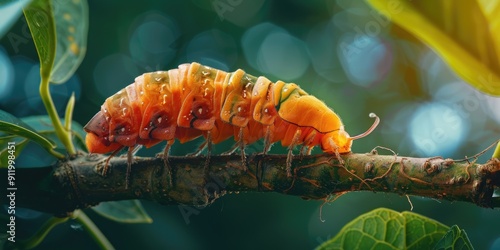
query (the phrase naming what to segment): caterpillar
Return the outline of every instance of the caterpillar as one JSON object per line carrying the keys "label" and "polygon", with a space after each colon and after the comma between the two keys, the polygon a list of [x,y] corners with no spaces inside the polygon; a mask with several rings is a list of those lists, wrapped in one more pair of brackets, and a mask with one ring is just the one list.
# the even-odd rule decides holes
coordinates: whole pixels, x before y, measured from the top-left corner
{"label": "caterpillar", "polygon": [[340,154],[351,152],[352,141],[363,137],[371,133],[381,120],[372,112],[369,116],[376,119],[372,126],[365,132],[357,136],[352,137],[344,130],[344,126],[339,116],[323,102],[307,93],[294,83],[286,83],[282,81],[272,82],[263,76],[257,77],[247,74],[241,68],[231,73],[194,63],[180,65],[177,69],[146,73],[136,78],[134,82],[105,100],[100,110],[83,128],[87,132],[86,144],[90,153],[115,153],[125,147],[129,147],[129,157],[131,150],[138,145],[152,146],[162,141],[167,141],[164,157],[168,156],[169,149],[176,139],[183,143],[202,136],[206,138],[204,147],[219,143],[233,136],[236,142],[235,148],[240,147],[243,161],[245,156],[244,147],[264,137],[264,154],[269,150],[270,145],[278,141],[289,150],[286,171],[290,177],[292,149],[301,144],[310,153],[312,148],[319,145],[324,152],[335,154],[340,161]]}

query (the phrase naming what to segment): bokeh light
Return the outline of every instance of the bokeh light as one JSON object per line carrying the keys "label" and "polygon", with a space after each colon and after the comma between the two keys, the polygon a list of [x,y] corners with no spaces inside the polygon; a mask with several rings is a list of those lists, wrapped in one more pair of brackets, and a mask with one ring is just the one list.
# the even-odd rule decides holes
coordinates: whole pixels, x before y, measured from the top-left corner
{"label": "bokeh light", "polygon": [[237,44],[236,43],[232,36],[222,31],[215,29],[211,29],[197,34],[188,44],[185,50],[187,62],[197,62],[224,70],[234,69],[235,64],[238,58]]}
{"label": "bokeh light", "polygon": [[467,121],[459,115],[457,111],[447,105],[440,103],[425,103],[427,104],[420,105],[413,115],[409,124],[408,132],[415,147],[421,151],[420,156],[434,156],[438,155],[447,156],[452,154],[462,143],[468,131],[469,125]]}
{"label": "bokeh light", "polygon": [[5,34],[15,21],[16,20],[15,16],[20,16],[22,12],[20,9],[20,7],[24,6],[30,2],[29,0],[21,0],[17,1],[2,1],[2,8],[0,8],[0,39]]}
{"label": "bokeh light", "polygon": [[497,238],[491,245],[489,249],[491,250],[495,250],[500,249],[500,238]]}
{"label": "bokeh light", "polygon": [[180,32],[176,22],[168,16],[158,11],[151,12],[148,12],[137,18],[138,25],[134,28],[133,32],[129,40],[129,49],[132,60],[133,59],[145,67],[154,68],[158,66],[163,66],[169,64],[176,54]]}
{"label": "bokeh light", "polygon": [[12,95],[12,91],[14,87],[13,85],[14,83],[14,71],[12,63],[2,46],[0,46],[0,103],[7,98],[7,97]]}
{"label": "bokeh light", "polygon": [[[18,115],[24,116],[45,113],[45,108],[41,98],[39,89],[40,81],[40,69],[39,64],[33,64],[25,76],[24,82],[19,85],[24,86],[24,92],[25,100],[21,101],[20,105],[29,107],[29,109],[20,109]],[[63,117],[67,101],[73,92],[77,101],[79,99],[81,92],[80,82],[77,76],[73,75],[69,80],[62,84],[53,84],[49,85],[52,96],[52,99],[60,116]]]}
{"label": "bokeh light", "polygon": [[91,95],[90,97],[97,103],[102,103],[103,99],[112,95],[129,84],[133,83],[134,79],[141,74],[133,60],[125,54],[112,54],[101,59],[96,65],[93,73],[94,87],[99,95]]}
{"label": "bokeh light", "polygon": [[500,107],[500,98],[498,97],[493,97],[485,95],[484,98],[488,108],[487,114],[497,122],[497,124],[500,124],[500,111],[499,113]]}
{"label": "bokeh light", "polygon": [[[6,59],[2,57],[2,52],[0,49],[0,79],[0,107],[13,115],[22,117],[31,115],[46,114],[45,108],[41,99],[39,90],[40,80],[40,70],[39,65],[32,60],[22,56],[16,56]],[[60,84],[52,84],[49,86],[52,94],[52,98],[57,110],[60,115],[64,115],[64,111],[67,101],[73,92],[77,101],[80,97],[81,93],[81,87],[79,77],[74,75],[66,83]]]}
{"label": "bokeh light", "polygon": [[291,35],[282,28],[270,23],[262,23],[247,30],[242,39],[243,50],[246,58],[249,64],[260,71],[269,75],[278,76],[280,79],[290,81],[298,78],[302,76],[308,68],[310,61],[306,45],[303,41]]}
{"label": "bokeh light", "polygon": [[309,65],[309,57],[304,42],[284,32],[275,32],[268,35],[262,43],[259,51],[257,60],[258,60],[261,71],[278,76],[284,80],[293,80],[303,76]]}
{"label": "bokeh light", "polygon": [[316,73],[329,81],[338,83],[347,81],[343,68],[341,66],[337,56],[337,50],[336,46],[338,38],[334,24],[330,21],[328,22],[322,23],[314,27],[307,36],[306,43],[307,43],[312,65]]}
{"label": "bokeh light", "polygon": [[373,37],[368,35],[356,35],[348,33],[342,36],[339,42],[338,53],[339,58],[346,73],[351,82],[360,86],[369,86],[382,80],[392,67],[392,52],[390,46],[377,37]]}
{"label": "bokeh light", "polygon": [[[483,127],[487,120],[482,118],[486,116],[487,110],[487,104],[480,104],[486,101],[486,95],[474,89],[469,85],[462,81],[455,81],[452,82],[441,84],[432,95],[434,100],[439,102],[446,103],[456,111],[456,113],[464,119],[474,122],[476,127]],[[481,133],[481,131],[476,131],[476,133]]]}
{"label": "bokeh light", "polygon": [[22,102],[26,100],[26,94],[24,88],[25,79],[28,73],[35,64],[33,60],[27,58],[22,56],[16,56],[11,58],[13,69],[13,81],[10,91],[6,92],[5,97],[0,99],[0,103],[5,109],[10,111],[13,114],[15,114],[17,110],[12,108],[18,106]]}
{"label": "bokeh light", "polygon": [[241,0],[219,1],[191,0],[195,5],[205,10],[212,11],[216,14],[214,22],[226,22],[242,27],[246,27],[264,18],[267,11],[272,2],[263,0],[255,0],[249,1]]}
{"label": "bokeh light", "polygon": [[[50,86],[56,106],[61,116],[71,92],[76,92],[75,121],[84,124],[97,112],[105,99],[132,83],[136,77],[146,72],[173,69],[182,63],[196,62],[226,71],[240,68],[253,75],[297,83],[310,94],[322,100],[340,116],[347,132],[353,136],[365,131],[373,121],[367,114],[374,111],[381,117],[381,124],[371,135],[353,143],[352,152],[364,153],[377,146],[388,147],[401,156],[427,157],[440,155],[444,157],[463,158],[479,152],[498,138],[500,119],[500,98],[485,95],[461,80],[435,52],[419,41],[401,33],[398,27],[393,27],[389,19],[379,16],[362,1],[341,0],[329,1],[301,1],[230,0],[150,1],[129,2],[109,0],[105,1],[89,1],[89,45],[85,59],[74,76],[66,84]],[[314,248],[336,234],[341,227],[359,215],[379,207],[387,207],[400,211],[409,210],[410,206],[405,196],[365,192],[350,192],[332,203],[323,204],[324,200],[305,201],[293,196],[254,192],[225,196],[210,206],[195,209],[188,222],[178,206],[163,206],[150,202],[143,202],[154,223],[146,225],[130,225],[116,224],[89,213],[117,248],[241,248]],[[0,108],[19,117],[46,114],[39,96],[39,75],[38,58],[25,21],[19,21],[2,39],[0,47]],[[469,204],[441,202],[429,199],[412,199],[415,211],[449,225],[457,224],[466,231],[477,249],[497,249],[500,243],[491,221],[499,218],[497,211],[474,207]],[[82,231],[73,230],[70,225],[60,225],[39,248],[46,249],[75,247],[81,249],[92,243]],[[25,149],[30,153],[15,163],[27,166],[48,164],[55,160],[33,142]],[[202,144],[203,138],[183,144],[175,142],[170,155],[184,156]],[[213,156],[226,151],[236,142],[232,138],[212,147]],[[141,149],[140,155],[153,156],[162,151],[165,142],[150,149]],[[246,154],[262,152],[263,144],[262,140],[247,146]],[[270,153],[286,154],[287,148],[275,143]],[[378,150],[379,154],[393,154],[385,150]],[[312,154],[322,153],[318,146]],[[491,157],[491,150],[481,157]],[[75,245],[75,239],[86,244]],[[12,37],[22,39],[13,42]]]}
{"label": "bokeh light", "polygon": [[420,70],[420,75],[422,87],[426,93],[430,95],[434,95],[440,87],[446,84],[453,82],[461,81],[453,71],[444,62],[434,51],[428,49],[423,51],[423,53],[415,55],[418,59],[417,65]]}
{"label": "bokeh light", "polygon": [[21,83],[24,88],[27,103],[28,102],[28,107],[40,107],[40,108],[39,112],[43,112],[43,104],[40,97],[39,91],[40,79],[41,81],[40,74],[40,69],[39,64],[34,64],[27,73],[26,77],[25,78],[24,83]]}
{"label": "bokeh light", "polygon": [[283,29],[271,23],[261,23],[246,30],[241,39],[243,53],[249,65],[256,69],[260,69],[260,64],[259,66],[258,58],[260,47],[262,43],[268,35],[276,32],[283,33],[287,32]]}

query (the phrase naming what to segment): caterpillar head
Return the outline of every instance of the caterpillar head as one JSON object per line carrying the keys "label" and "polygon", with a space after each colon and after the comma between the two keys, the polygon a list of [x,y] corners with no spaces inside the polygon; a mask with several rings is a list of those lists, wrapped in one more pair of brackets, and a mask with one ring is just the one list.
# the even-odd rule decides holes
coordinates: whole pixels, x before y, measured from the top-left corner
{"label": "caterpillar head", "polygon": [[107,121],[105,116],[101,110],[84,126],[84,130],[87,132],[86,139],[86,144],[88,149],[90,153],[99,153],[103,154],[106,153],[113,152],[123,146],[118,143],[109,141],[109,124]]}
{"label": "caterpillar head", "polygon": [[351,152],[352,141],[358,139],[362,138],[368,135],[376,128],[380,121],[379,117],[373,113],[368,114],[371,118],[375,118],[373,125],[365,132],[359,135],[352,137],[351,138],[342,125],[339,130],[333,131],[323,136],[321,143],[321,147],[324,152],[331,153],[347,153]]}
{"label": "caterpillar head", "polygon": [[324,152],[331,153],[333,154],[337,152],[340,153],[347,153],[351,151],[352,141],[352,140],[348,133],[344,130],[343,125],[340,130],[337,130],[329,133],[324,136],[323,136],[322,140],[321,147]]}

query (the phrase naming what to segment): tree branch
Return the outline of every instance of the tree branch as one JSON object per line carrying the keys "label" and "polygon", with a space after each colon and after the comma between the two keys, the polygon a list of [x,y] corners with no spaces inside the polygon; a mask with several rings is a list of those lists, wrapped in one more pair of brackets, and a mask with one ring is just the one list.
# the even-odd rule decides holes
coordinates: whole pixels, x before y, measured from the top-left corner
{"label": "tree branch", "polygon": [[[61,161],[50,167],[27,169],[17,168],[15,173],[16,183],[16,206],[31,208],[60,216],[64,216],[75,209],[88,207],[104,201],[135,199],[146,199],[166,205],[208,205],[226,193],[245,191],[250,192],[276,192],[308,199],[325,199],[332,195],[352,191],[390,192],[405,195],[413,195],[445,200],[470,202],[482,207],[500,207],[498,198],[493,197],[494,189],[498,187],[500,182],[500,160],[492,159],[482,165],[468,160],[455,161],[450,159],[400,157],[393,155],[379,155],[375,152],[368,154],[351,154],[342,156],[345,162],[343,166],[336,158],[326,154],[294,158],[292,163],[293,177],[287,177],[285,169],[287,156],[277,155],[254,155],[248,156],[245,169],[239,155],[227,156],[211,156],[209,167],[205,167],[206,157],[173,157],[169,159],[170,172],[161,158],[136,158],[132,168],[130,186],[125,189],[125,177],[127,162],[125,157],[115,157],[110,162],[110,170],[106,177],[99,174],[108,156],[94,155],[80,155],[68,161]],[[7,179],[7,169],[0,169],[1,179]],[[6,197],[10,192],[4,187],[0,192],[1,197]],[[9,199],[1,199],[3,204],[9,205]]]}

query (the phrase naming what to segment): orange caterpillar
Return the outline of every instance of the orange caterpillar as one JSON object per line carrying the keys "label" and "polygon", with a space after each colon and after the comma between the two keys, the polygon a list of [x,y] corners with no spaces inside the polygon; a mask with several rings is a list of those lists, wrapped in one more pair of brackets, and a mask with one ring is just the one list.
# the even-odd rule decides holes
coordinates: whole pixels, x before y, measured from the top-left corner
{"label": "orange caterpillar", "polygon": [[167,141],[164,157],[168,155],[169,148],[177,138],[182,144],[203,135],[206,139],[205,146],[221,142],[233,136],[242,150],[242,156],[244,161],[244,146],[264,138],[264,154],[273,142],[281,141],[282,146],[289,147],[287,174],[290,175],[291,151],[295,145],[303,145],[310,153],[313,147],[319,145],[324,152],[335,154],[340,159],[339,154],[351,152],[352,141],[368,135],[380,121],[373,113],[369,115],[377,119],[368,131],[358,136],[350,137],[346,131],[338,115],[317,98],[308,94],[296,84],[279,81],[273,83],[263,76],[257,77],[252,76],[239,69],[230,73],[215,69],[195,63],[181,65],[176,69],[147,73],[136,78],[134,82],[107,99],[99,111],[84,128],[87,133],[86,143],[90,153],[115,153],[125,147],[132,149],[137,145],[151,146],[163,141]]}

